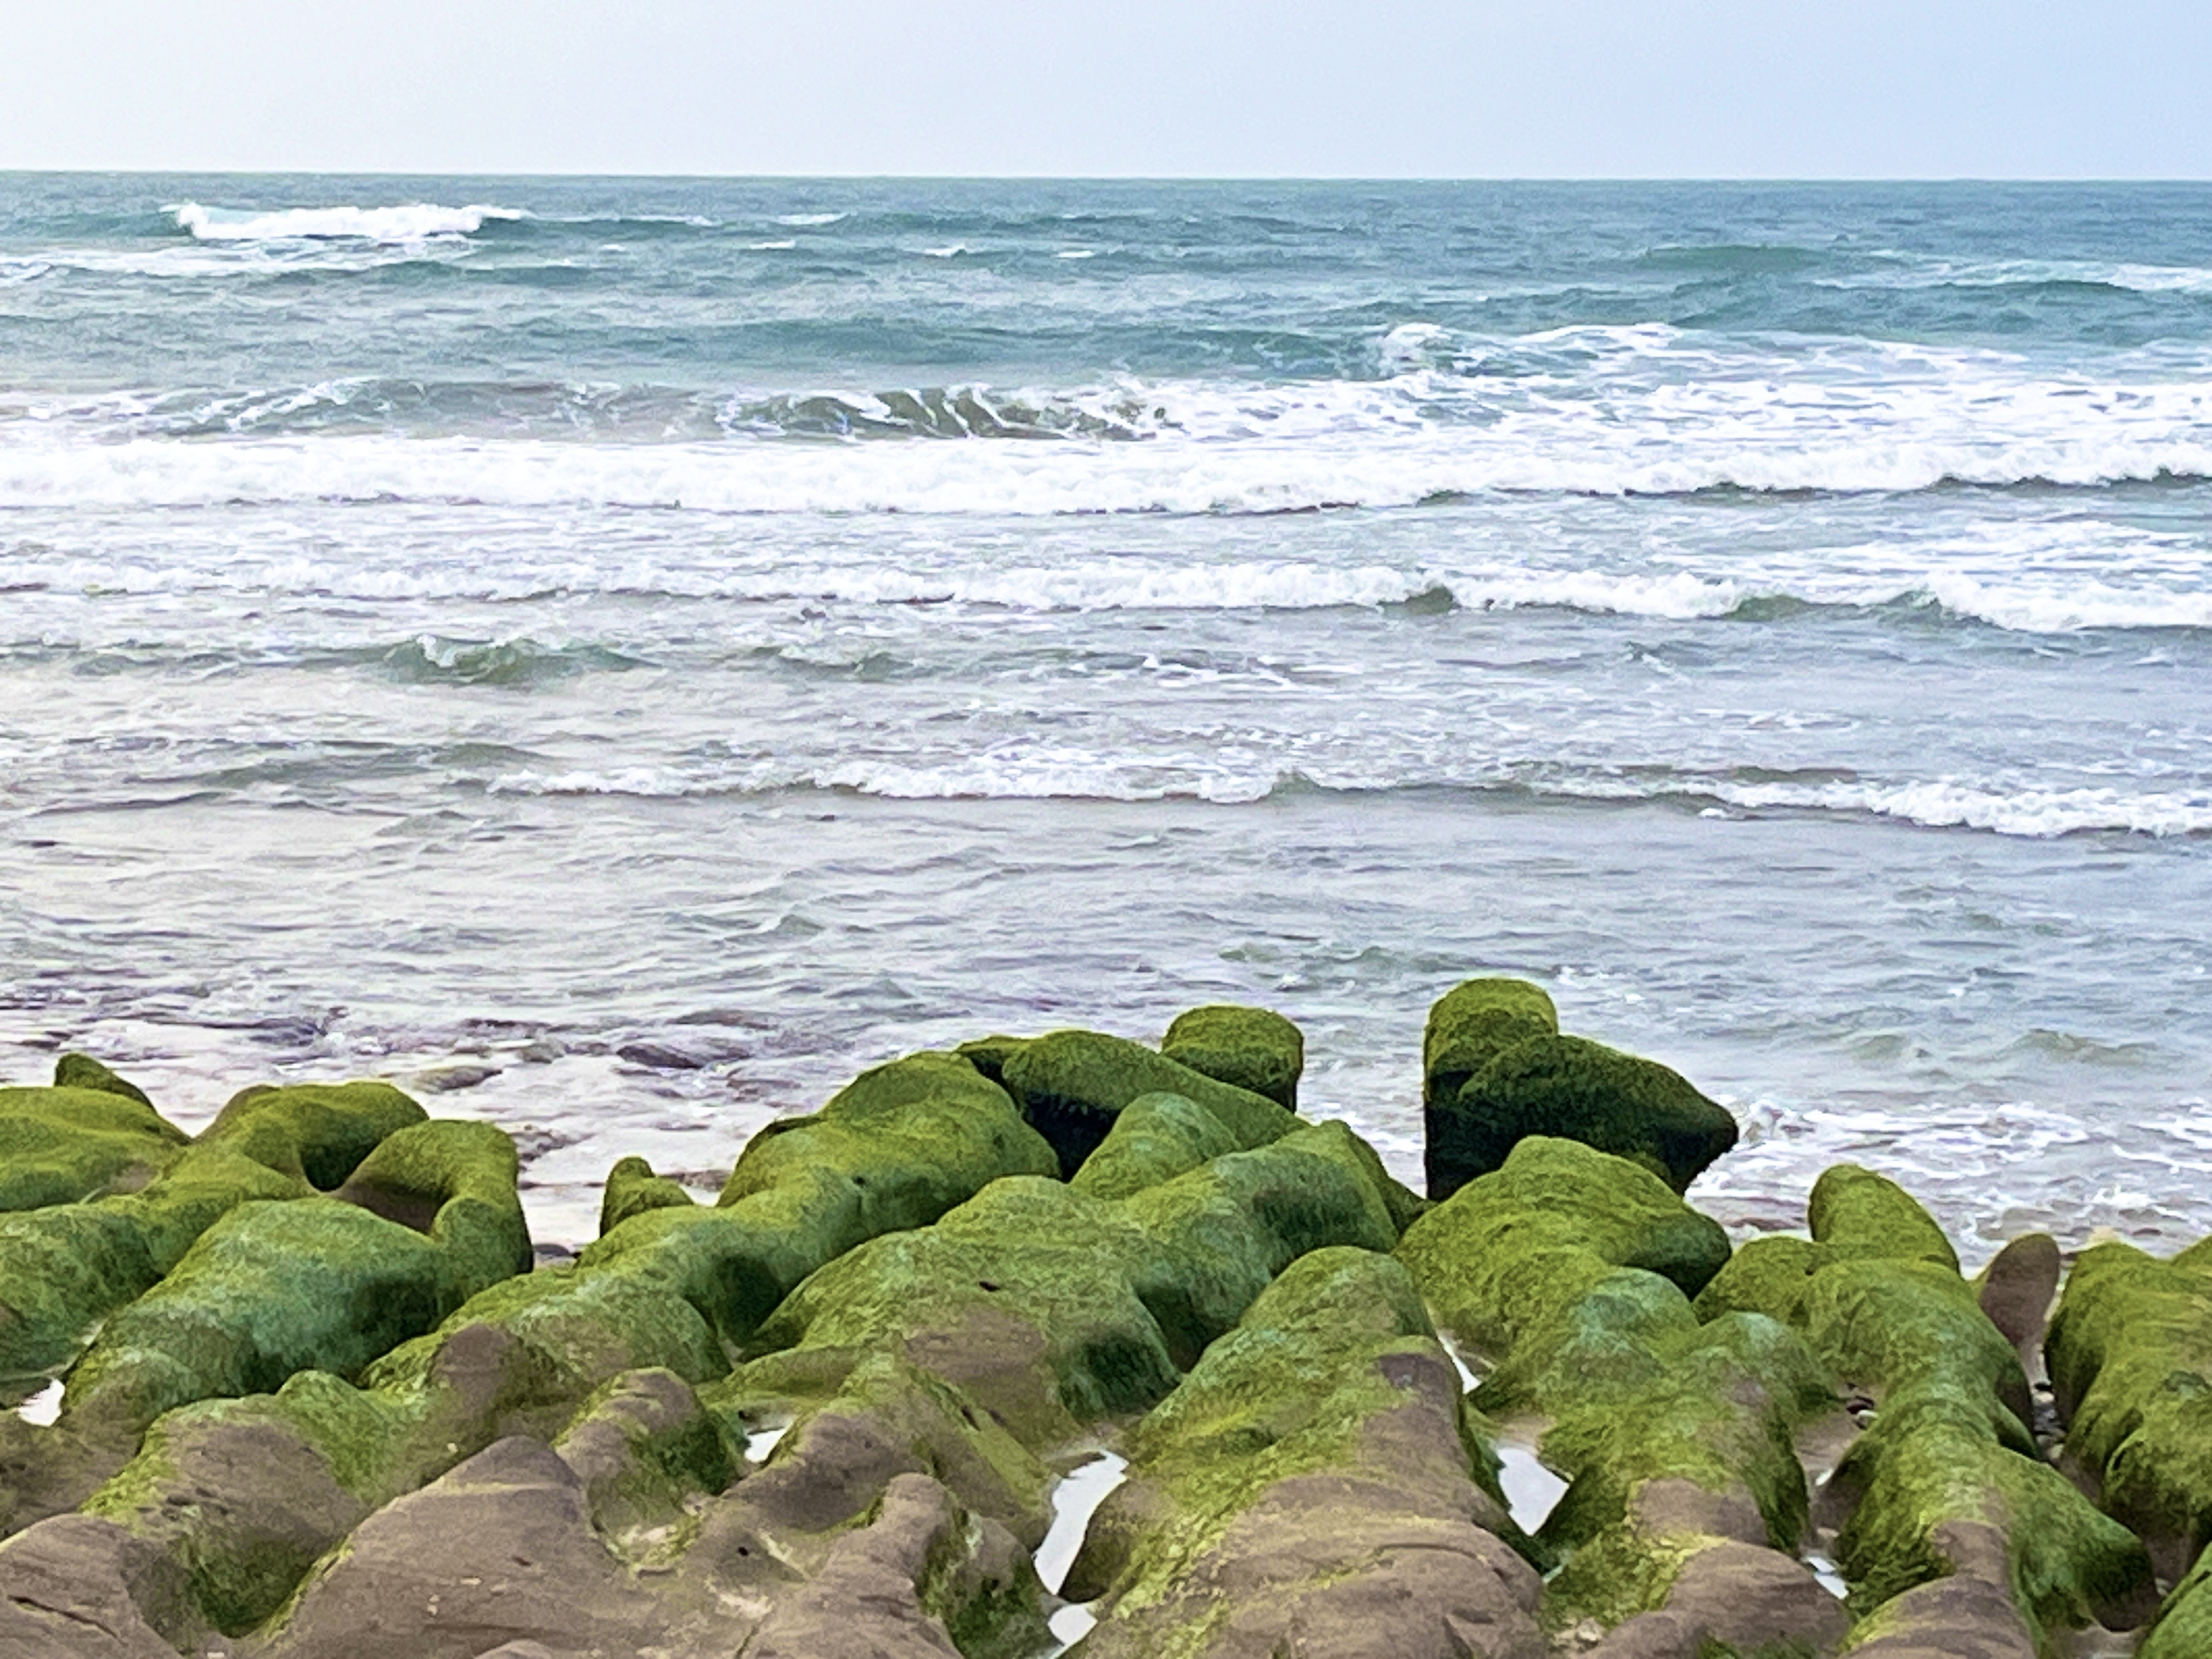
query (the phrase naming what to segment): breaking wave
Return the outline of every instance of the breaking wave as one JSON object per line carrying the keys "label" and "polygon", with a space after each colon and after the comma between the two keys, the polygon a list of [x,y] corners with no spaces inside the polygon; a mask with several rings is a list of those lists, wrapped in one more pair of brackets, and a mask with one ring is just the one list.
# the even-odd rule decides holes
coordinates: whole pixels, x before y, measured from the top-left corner
{"label": "breaking wave", "polygon": [[476,234],[487,221],[519,220],[529,216],[520,210],[483,205],[450,207],[422,203],[384,207],[336,206],[254,211],[226,210],[189,201],[166,208],[177,226],[199,241],[236,242],[313,240],[350,240],[386,244],[402,244]]}

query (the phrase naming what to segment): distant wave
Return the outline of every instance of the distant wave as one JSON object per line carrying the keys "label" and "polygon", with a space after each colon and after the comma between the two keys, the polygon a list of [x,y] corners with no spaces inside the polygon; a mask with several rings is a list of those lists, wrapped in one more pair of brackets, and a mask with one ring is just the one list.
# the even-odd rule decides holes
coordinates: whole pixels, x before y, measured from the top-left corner
{"label": "distant wave", "polygon": [[1729,442],[1725,435],[1603,439],[1595,434],[1426,430],[1318,437],[1307,442],[1176,440],[1155,443],[788,444],[725,441],[650,444],[337,434],[193,444],[155,437],[65,445],[50,426],[29,431],[0,416],[0,506],[184,506],[326,501],[404,501],[527,507],[592,505],[739,514],[901,513],[929,514],[1255,514],[1354,507],[1396,507],[1498,492],[1670,495],[1730,489],[1755,492],[1905,493],[1947,484],[2084,486],[2212,477],[2212,433],[2083,431],[1984,442]]}
{"label": "distant wave", "polygon": [[2106,788],[1998,790],[1948,780],[1883,782],[1850,779],[1755,781],[1686,774],[1629,778],[1609,773],[1565,774],[1549,767],[1486,781],[1321,779],[1299,772],[1197,772],[1163,761],[1048,752],[970,757],[933,765],[859,759],[794,768],[769,761],[711,774],[656,767],[551,772],[522,769],[501,774],[488,786],[494,793],[532,795],[598,794],[665,798],[825,791],[907,799],[1053,799],[1148,801],[1178,799],[1231,805],[1301,795],[1401,793],[1592,803],[1671,803],[1726,813],[1797,812],[1891,819],[1929,829],[1966,829],[2017,837],[2047,838],[2094,831],[2160,837],[2212,836],[2212,794],[2154,792],[2134,794]]}
{"label": "distant wave", "polygon": [[[557,592],[780,604],[871,605],[957,605],[1028,611],[1318,610],[1381,606],[1418,617],[1449,611],[1540,610],[1753,625],[1858,620],[1910,626],[1989,627],[2042,635],[2096,630],[2212,629],[2212,586],[2172,586],[2172,575],[2148,572],[2136,583],[2090,579],[2073,570],[2026,568],[2008,575],[1989,567],[1996,556],[1984,549],[1978,574],[1934,565],[1913,574],[1775,568],[1725,574],[1698,571],[1347,562],[1302,559],[1201,559],[1182,563],[1133,557],[950,564],[933,568],[862,556],[831,563],[802,553],[765,566],[678,559],[647,565],[620,552],[603,562],[534,549],[521,561],[416,562],[401,569],[348,554],[321,560],[289,551],[275,564],[228,554],[219,561],[16,551],[11,565],[21,591],[126,593],[237,592],[497,602]],[[464,659],[433,659],[421,672],[467,678]],[[2138,556],[2154,565],[2166,550],[2155,543]]]}
{"label": "distant wave", "polygon": [[216,209],[189,201],[166,208],[178,226],[201,241],[233,242],[313,240],[354,240],[385,244],[406,244],[441,237],[474,235],[488,220],[519,220],[527,216],[522,210],[487,205],[450,207],[422,203],[383,207],[339,206],[256,211]]}
{"label": "distant wave", "polygon": [[1897,261],[1894,268],[1811,278],[1814,286],[1832,289],[1986,289],[2079,286],[2144,293],[2212,295],[2212,267],[2161,265],[2113,260],[2051,259],[1952,260],[1900,253],[1885,256]]}

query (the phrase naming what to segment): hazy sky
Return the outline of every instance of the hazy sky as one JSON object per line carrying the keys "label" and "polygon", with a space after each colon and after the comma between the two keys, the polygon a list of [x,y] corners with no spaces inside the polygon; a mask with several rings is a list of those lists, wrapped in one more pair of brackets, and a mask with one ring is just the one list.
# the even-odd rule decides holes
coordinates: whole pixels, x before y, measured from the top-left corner
{"label": "hazy sky", "polygon": [[2212,6],[2204,0],[955,0],[951,5],[852,0],[0,0],[0,167],[450,171],[1451,176],[2212,177]]}

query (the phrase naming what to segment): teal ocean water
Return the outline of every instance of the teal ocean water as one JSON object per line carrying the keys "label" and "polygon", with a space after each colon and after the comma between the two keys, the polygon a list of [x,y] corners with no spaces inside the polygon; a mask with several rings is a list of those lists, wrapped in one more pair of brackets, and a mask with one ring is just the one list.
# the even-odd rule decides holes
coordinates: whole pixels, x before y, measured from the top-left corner
{"label": "teal ocean water", "polygon": [[1978,1249],[2030,1224],[2171,1243],[2212,1231],[2212,187],[1253,185],[3,175],[0,190],[0,1075],[33,1079],[62,1044],[101,1052],[192,1123],[251,1080],[383,1074],[518,1131],[540,1233],[577,1243],[607,1164],[632,1150],[709,1186],[761,1121],[817,1103],[860,1066],[921,1045],[1079,1022],[1147,1036],[1195,1001],[1260,1000],[1306,1027],[1309,1110],[1349,1118],[1410,1176],[1419,1169],[1419,1030],[1430,1000],[1477,970],[1540,979],[1574,1028],[1671,1061],[1740,1113],[1748,1140],[1696,1194],[1745,1227],[1790,1224],[1814,1169],[1849,1156],[1905,1179]]}

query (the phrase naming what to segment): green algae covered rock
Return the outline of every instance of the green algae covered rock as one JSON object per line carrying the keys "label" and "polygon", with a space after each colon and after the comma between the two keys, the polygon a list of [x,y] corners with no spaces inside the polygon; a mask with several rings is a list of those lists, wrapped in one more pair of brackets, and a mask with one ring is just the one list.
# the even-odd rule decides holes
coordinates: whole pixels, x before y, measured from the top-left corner
{"label": "green algae covered rock", "polygon": [[1487,1659],[1537,1659],[1545,1648],[1533,1617],[1540,1581],[1499,1534],[1515,1532],[1489,1484],[1492,1459],[1460,1397],[1455,1374],[1434,1339],[1411,1278],[1389,1257],[1348,1247],[1308,1253],[1284,1273],[1130,1436],[1130,1477],[1097,1512],[1065,1593],[1098,1601],[1101,1619],[1084,1650],[1105,1658],[1282,1652],[1482,1655]]}
{"label": "green algae covered rock", "polygon": [[334,1191],[387,1135],[427,1119],[422,1106],[390,1085],[364,1081],[336,1085],[303,1085],[249,1087],[233,1097],[197,1140],[200,1146],[230,1152],[305,1182],[319,1191]]}
{"label": "green algae covered rock", "polygon": [[[1933,1218],[1896,1183],[1859,1165],[1833,1165],[1817,1180],[1807,1213],[1812,1240],[1777,1234],[1747,1242],[1697,1297],[1699,1315],[1709,1319],[1729,1311],[1754,1311],[1801,1327],[1805,1322],[1804,1303],[1815,1274],[1843,1261],[1926,1261],[1955,1276],[1958,1266],[1955,1251]],[[1948,1288],[1948,1281],[1939,1277],[1930,1282]]]}
{"label": "green algae covered rock", "polygon": [[[331,1089],[307,1086],[245,1091],[200,1138],[189,1143],[130,1095],[108,1088],[0,1091],[0,1103],[21,1095],[120,1125],[126,1136],[158,1159],[161,1172],[137,1191],[0,1215],[0,1389],[16,1390],[56,1371],[77,1353],[99,1321],[146,1291],[173,1268],[208,1225],[242,1202],[289,1200],[315,1191],[304,1171],[310,1166],[335,1188],[392,1129],[422,1121],[420,1107],[386,1085],[362,1083]],[[78,1078],[92,1075],[65,1060],[60,1070]]]}
{"label": "green algae covered rock", "polygon": [[1194,1102],[1208,1110],[1243,1148],[1260,1146],[1299,1127],[1295,1115],[1274,1100],[1218,1080],[1133,1042],[1093,1032],[1066,1030],[1030,1040],[1005,1060],[1004,1085],[1020,1103],[1026,1118],[1056,1150],[1062,1176],[1071,1176],[1104,1139],[1115,1119],[1130,1103],[1145,1095],[1172,1092]]}
{"label": "green algae covered rock", "polygon": [[2137,1650],[2136,1659],[2197,1659],[2212,1651],[2212,1555],[2203,1555],[2177,1584],[2162,1606],[2155,1620]]}
{"label": "green algae covered rock", "polygon": [[1119,1200],[1185,1173],[1213,1158],[1240,1149],[1238,1141],[1206,1109],[1180,1095],[1158,1093],[1138,1097],[1117,1115],[1103,1141],[1082,1164],[1070,1181],[1073,1187],[1101,1199]]}
{"label": "green algae covered rock", "polygon": [[[1550,1419],[1540,1444],[1545,1462],[1571,1482],[1539,1534],[1545,1549],[1566,1559],[1547,1600],[1545,1622],[1557,1629],[1644,1620],[1637,1642],[1717,1628],[1805,1633],[1834,1623],[1808,1574],[1791,1558],[1807,1524],[1807,1491],[1792,1440],[1797,1426],[1833,1407],[1834,1386],[1826,1369],[1798,1334],[1761,1314],[1740,1314],[1701,1324],[1688,1301],[1729,1260],[1726,1236],[1650,1170],[1575,1141],[1532,1136],[1514,1146],[1500,1169],[1472,1180],[1407,1231],[1397,1251],[1443,1324],[1495,1364],[1474,1397],[1488,1415],[1529,1413]],[[1756,1586],[1754,1601],[1737,1608],[1729,1584]]]}
{"label": "green algae covered rock", "polygon": [[2100,1481],[2105,1507],[2145,1537],[2176,1569],[2212,1541],[2212,1261],[2201,1246],[2172,1261],[2160,1261],[2123,1243],[2094,1245],[2077,1260],[2050,1330],[2045,1352],[2071,1455]]}
{"label": "green algae covered rock", "polygon": [[134,1101],[150,1109],[154,1103],[142,1089],[117,1074],[105,1064],[81,1053],[65,1053],[57,1060],[54,1075],[55,1088],[89,1090],[112,1093]]}
{"label": "green algae covered rock", "polygon": [[1538,985],[1512,978],[1488,977],[1466,981],[1440,999],[1431,1008],[1424,1033],[1424,1103],[1431,1109],[1449,1106],[1466,1082],[1504,1051],[1528,1038],[1558,1036],[1560,1029],[1553,1000]]}
{"label": "green algae covered rock", "polygon": [[1289,1110],[1296,1111],[1297,1083],[1304,1069],[1304,1036],[1291,1021],[1267,1009],[1213,1004],[1188,1011],[1171,1023],[1160,1045],[1163,1055],[1206,1076],[1269,1098]]}
{"label": "green algae covered rock", "polygon": [[1340,1123],[1310,1126],[1262,1147],[1226,1154],[1114,1202],[1048,1178],[1002,1179],[928,1228],[880,1237],[828,1264],[793,1292],[757,1332],[756,1348],[887,1350],[902,1354],[966,1390],[1030,1444],[1054,1444],[1093,1420],[1145,1408],[1160,1397],[1285,1267],[1311,1249],[1346,1242],[1386,1250],[1396,1237],[1373,1152]]}
{"label": "green algae covered rock", "polygon": [[689,1207],[696,1201],[678,1182],[655,1175],[646,1158],[632,1155],[619,1159],[611,1169],[603,1188],[599,1232],[602,1237],[626,1219],[654,1209]]}
{"label": "green algae covered rock", "polygon": [[1877,1417],[1838,1465],[1829,1490],[1850,1510],[1836,1547],[1871,1652],[1934,1653],[1969,1630],[2021,1632],[2017,1640],[2039,1644],[2048,1631],[2096,1621],[2123,1629],[2147,1615],[2154,1593],[2150,1562],[2141,1543],[2042,1461],[2027,1428],[2032,1400],[2014,1340],[1993,1324],[1936,1222],[1893,1182],[1848,1164],[1824,1173],[1808,1209],[1814,1240],[1770,1238],[1748,1243],[1699,1296],[1698,1312],[1715,1319],[1752,1310],[1792,1323],[1836,1376],[1878,1401]]}
{"label": "green algae covered rock", "polygon": [[2056,1468],[1999,1444],[1973,1413],[1936,1395],[1914,1393],[1890,1402],[1840,1465],[1834,1478],[1861,1494],[1837,1541],[1836,1559],[1853,1585],[1852,1606],[1866,1613],[1913,1589],[1963,1570],[1956,1539],[1984,1526],[2002,1542],[2008,1588],[2034,1632],[2078,1627],[2095,1622],[2122,1630],[2141,1622],[2156,1604],[2156,1590],[2144,1547],[2124,1527],[2096,1511]]}
{"label": "green algae covered rock", "polygon": [[[143,1188],[173,1161],[187,1138],[140,1098],[105,1086],[0,1089],[0,1212],[16,1212],[79,1202]],[[82,1076],[64,1064],[63,1073]]]}
{"label": "green algae covered rock", "polygon": [[1530,1037],[1498,1054],[1464,1082],[1450,1098],[1429,1108],[1426,1157],[1431,1198],[1446,1198],[1466,1182],[1501,1166],[1514,1146],[1530,1134],[1571,1139],[1650,1168],[1678,1192],[1735,1143],[1738,1130],[1730,1115],[1668,1067],[1577,1037]]}
{"label": "green algae covered rock", "polygon": [[1960,1262],[1946,1235],[1922,1206],[1888,1178],[1855,1164],[1830,1166],[1817,1180],[1808,1203],[1808,1224],[1814,1240],[1838,1249],[1885,1258],[1927,1261],[1957,1273]]}
{"label": "green algae covered rock", "polygon": [[517,1162],[511,1139],[487,1124],[423,1121],[391,1135],[352,1171],[351,1200],[317,1196],[283,1202],[246,1201],[214,1222],[161,1282],[112,1316],[70,1376],[62,1421],[76,1429],[134,1437],[164,1411],[203,1397],[269,1392],[300,1370],[353,1374],[400,1342],[428,1330],[478,1290],[528,1268],[532,1253],[514,1186]]}
{"label": "green algae covered rock", "polygon": [[[1569,1301],[1624,1268],[1658,1276],[1683,1296],[1697,1294],[1729,1259],[1729,1242],[1718,1224],[1693,1210],[1651,1171],[1574,1140],[1535,1136],[1516,1144],[1499,1169],[1468,1183],[1407,1229],[1397,1250],[1445,1325],[1486,1356],[1501,1358],[1553,1320]],[[1679,1327],[1688,1311],[1657,1297],[1653,1318]],[[1646,1299],[1624,1279],[1620,1294],[1633,1304]]]}

